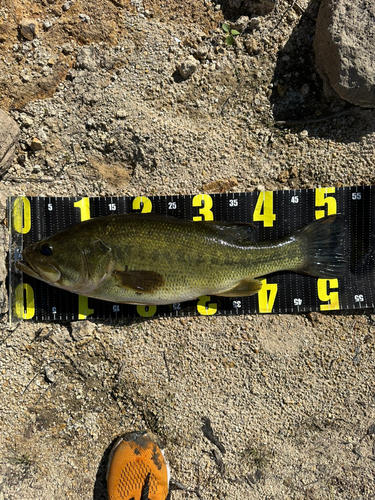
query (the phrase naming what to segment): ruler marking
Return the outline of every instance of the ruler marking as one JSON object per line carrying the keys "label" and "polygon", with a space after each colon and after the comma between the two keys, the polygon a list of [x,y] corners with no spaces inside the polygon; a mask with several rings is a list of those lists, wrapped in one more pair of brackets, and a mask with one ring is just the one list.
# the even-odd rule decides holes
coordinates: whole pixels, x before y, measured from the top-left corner
{"label": "ruler marking", "polygon": [[[352,257],[357,259],[357,274],[348,273],[346,277],[340,280],[339,292],[340,300],[340,309],[365,309],[374,306],[374,293],[373,274],[368,267],[373,256],[375,236],[372,232],[374,224],[372,222],[374,187],[358,187],[336,188],[337,209],[345,215],[349,229],[346,235],[346,244]],[[74,206],[74,202],[83,199],[77,196],[69,198],[45,197],[28,198],[30,202],[32,223],[29,234],[18,234],[13,230],[12,209],[15,198],[9,199],[9,290],[10,303],[15,300],[15,286],[23,283],[23,274],[15,271],[14,264],[15,260],[14,249],[22,250],[24,241],[26,245],[42,237],[58,232],[80,220],[81,211]],[[266,230],[260,221],[258,225],[258,239],[267,239],[274,236],[279,237],[290,234],[315,219],[315,191],[306,189],[300,190],[281,190],[274,193],[274,212],[278,217],[277,225]],[[278,295],[275,302],[274,312],[301,312],[311,310],[320,310],[320,300],[318,296],[316,278],[306,277],[297,274],[284,272],[271,277],[270,281],[278,285]],[[78,320],[78,297],[30,278],[33,284],[35,299],[35,320],[55,319]],[[210,195],[214,203],[212,210],[216,220],[252,222],[254,208],[259,196],[258,192],[251,193],[220,193]],[[163,197],[159,195],[150,197],[154,211],[169,214],[168,202],[176,202],[176,210],[171,206],[172,214],[191,218],[199,213],[199,207],[192,207],[193,195]],[[134,198],[110,196],[106,198],[90,198],[91,217],[111,213],[126,213],[125,206],[130,207]],[[241,308],[234,309],[231,298],[217,298],[219,306],[216,314],[231,316],[255,312],[259,310],[258,298],[254,297],[241,297]],[[155,316],[163,317],[197,315],[196,301],[185,303],[180,311],[175,311],[167,306],[159,306]],[[95,312],[89,317],[96,318],[113,318],[112,304],[89,298]],[[116,317],[138,317],[135,306],[121,305]],[[353,234],[358,238],[362,233],[366,236],[357,244],[353,244]],[[364,301],[354,301],[354,294],[365,294]],[[291,204],[291,196],[299,197],[298,207]],[[229,200],[238,200],[238,206],[229,207]],[[362,199],[352,199],[352,193],[361,193]],[[113,205],[116,200],[116,210],[109,210],[108,204]],[[52,312],[52,307],[58,307],[57,314]],[[302,303],[293,301],[302,297]],[[48,210],[51,204],[54,210]]]}
{"label": "ruler marking", "polygon": [[[281,237],[283,238],[285,235],[285,228],[284,224],[285,216],[285,198],[286,192],[281,190],[282,198],[282,204],[281,208],[282,212],[282,223],[280,228],[280,224],[277,223],[278,221],[276,220],[276,239],[280,238],[279,237],[279,228],[281,231]],[[290,272],[282,275],[282,280],[285,290],[287,290],[287,276],[289,276],[289,281],[293,280],[291,279]],[[281,286],[280,288],[281,280],[277,276],[278,288],[278,295],[280,298],[280,294]],[[287,310],[287,304],[283,297],[284,312],[288,311]],[[279,200],[279,195],[275,192],[273,197],[277,197],[277,200]],[[279,298],[279,313],[281,310],[281,302]],[[289,290],[291,290],[293,296],[293,288],[294,287],[290,286]],[[285,297],[287,294],[282,294],[281,296]]]}
{"label": "ruler marking", "polygon": [[[373,217],[375,216],[375,212],[373,215],[372,201],[373,195],[369,187],[363,186],[363,191],[368,189],[369,193],[368,192],[369,200],[369,213],[370,215],[368,220],[369,224],[368,228],[369,240],[369,262],[371,259],[371,252],[373,253],[373,257],[375,260],[375,247],[371,251],[372,246],[375,242],[375,237],[372,231],[373,221]],[[372,279],[369,272],[367,275],[368,284],[369,294],[370,292],[371,307],[374,307],[374,296],[372,291],[371,282],[375,280],[375,274],[373,270],[373,274]]]}

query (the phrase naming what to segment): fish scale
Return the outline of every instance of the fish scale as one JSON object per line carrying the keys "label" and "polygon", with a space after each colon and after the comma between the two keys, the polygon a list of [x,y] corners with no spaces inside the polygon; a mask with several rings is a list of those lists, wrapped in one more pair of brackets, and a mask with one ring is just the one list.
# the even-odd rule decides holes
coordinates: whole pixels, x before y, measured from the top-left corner
{"label": "fish scale", "polygon": [[[57,287],[86,296],[117,303],[136,303],[148,305],[160,305],[191,300],[207,294],[230,296],[249,296],[258,292],[263,285],[253,278],[282,270],[302,272],[319,277],[331,277],[330,266],[335,267],[335,275],[341,276],[345,270],[343,253],[340,247],[344,229],[342,216],[335,215],[315,221],[294,235],[279,240],[252,244],[238,235],[241,226],[192,221],[155,214],[124,214],[91,219],[27,247],[22,251],[23,260],[17,264],[20,270]],[[320,269],[317,260],[322,260]]]}

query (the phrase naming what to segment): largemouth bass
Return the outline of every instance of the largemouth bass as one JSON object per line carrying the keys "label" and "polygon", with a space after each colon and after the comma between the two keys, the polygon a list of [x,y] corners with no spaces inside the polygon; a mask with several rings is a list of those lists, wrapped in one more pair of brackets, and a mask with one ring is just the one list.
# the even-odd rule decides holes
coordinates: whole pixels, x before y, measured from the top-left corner
{"label": "largemouth bass", "polygon": [[197,222],[154,214],[124,214],[90,219],[25,248],[17,265],[20,270],[49,284],[78,294],[113,302],[149,305],[167,304],[195,299],[202,295],[215,295],[227,297],[248,296],[255,294],[261,289],[262,283],[256,278],[279,271],[292,271],[325,278],[338,277],[345,273],[346,263],[343,248],[344,219],[342,215],[333,215],[313,222],[292,235],[276,241],[256,242],[249,241],[249,224],[217,222]]}

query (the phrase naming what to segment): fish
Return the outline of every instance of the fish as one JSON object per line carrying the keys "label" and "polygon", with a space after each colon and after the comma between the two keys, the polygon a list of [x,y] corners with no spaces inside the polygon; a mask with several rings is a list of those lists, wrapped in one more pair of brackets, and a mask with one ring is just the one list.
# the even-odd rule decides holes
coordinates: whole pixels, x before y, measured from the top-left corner
{"label": "fish", "polygon": [[335,278],[345,275],[347,264],[344,248],[345,221],[343,215],[337,214],[316,220],[289,236],[275,240],[255,242],[251,239],[252,224],[214,221],[194,221],[151,213],[147,214],[130,213],[98,217],[79,223],[52,236],[27,246],[22,252],[22,259],[17,262],[17,268],[27,274],[54,286],[74,293],[107,301],[140,305],[159,305],[177,303],[195,299],[201,296],[243,297],[257,294],[262,289],[262,283],[258,278],[275,272],[291,271],[319,278]]}

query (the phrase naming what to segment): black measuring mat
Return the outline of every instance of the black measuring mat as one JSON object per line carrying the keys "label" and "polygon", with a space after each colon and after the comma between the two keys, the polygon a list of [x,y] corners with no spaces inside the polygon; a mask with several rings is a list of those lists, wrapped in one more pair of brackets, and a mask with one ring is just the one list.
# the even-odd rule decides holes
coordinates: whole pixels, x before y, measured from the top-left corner
{"label": "black measuring mat", "polygon": [[[252,192],[248,193],[203,194],[180,196],[156,196],[83,198],[75,197],[11,197],[8,201],[9,227],[9,294],[10,322],[25,319],[40,321],[64,320],[68,321],[89,318],[122,318],[162,316],[227,315],[238,315],[254,313],[296,313],[312,311],[327,311],[375,308],[375,186],[359,186],[341,188],[327,187],[313,189]],[[288,236],[315,220],[333,214],[343,214],[346,230],[344,243],[349,265],[345,277],[317,278],[290,272],[274,273],[262,279],[263,287],[257,295],[246,297],[226,297],[204,296],[192,301],[159,306],[140,306],[113,303],[74,294],[51,286],[20,272],[15,266],[15,262],[21,258],[22,249],[28,245],[87,219],[113,214],[137,212],[156,213],[193,220],[240,222],[252,222],[255,226],[250,237],[258,241],[273,240]]]}

